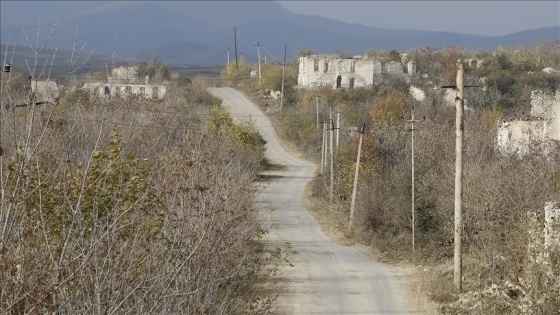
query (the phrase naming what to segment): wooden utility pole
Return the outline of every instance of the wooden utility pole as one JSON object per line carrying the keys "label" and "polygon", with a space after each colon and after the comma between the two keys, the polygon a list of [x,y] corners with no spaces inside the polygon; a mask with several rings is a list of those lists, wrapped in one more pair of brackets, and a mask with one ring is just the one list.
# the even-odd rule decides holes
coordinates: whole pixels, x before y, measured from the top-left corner
{"label": "wooden utility pole", "polygon": [[358,148],[356,165],[354,181],[353,186],[350,214],[349,223],[349,231],[352,226],[355,208],[355,203],[357,192],[357,186],[359,171],[361,153],[361,149],[363,140],[363,136],[365,131],[365,121],[364,123],[360,133],[359,144]]}
{"label": "wooden utility pole", "polygon": [[462,183],[463,177],[463,148],[464,126],[464,83],[463,79],[464,75],[464,65],[461,61],[457,61],[457,75],[456,82],[457,96],[455,101],[456,109],[456,148],[455,179],[455,215],[454,238],[454,283],[455,287],[458,292],[462,291],[462,220],[462,213],[463,191]]}
{"label": "wooden utility pole", "polygon": [[234,28],[234,48],[235,52],[236,68],[238,68],[238,59],[237,44],[236,27],[235,25]]}

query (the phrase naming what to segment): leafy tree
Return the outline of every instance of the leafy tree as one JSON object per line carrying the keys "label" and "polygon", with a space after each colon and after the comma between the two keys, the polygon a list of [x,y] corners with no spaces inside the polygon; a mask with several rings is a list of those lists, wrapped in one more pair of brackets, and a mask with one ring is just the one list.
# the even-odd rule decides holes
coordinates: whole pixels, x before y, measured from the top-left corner
{"label": "leafy tree", "polygon": [[410,109],[408,100],[396,91],[392,91],[387,97],[378,101],[373,107],[370,114],[373,121],[374,128],[387,128],[385,127],[399,128],[403,127]]}
{"label": "leafy tree", "polygon": [[511,70],[513,64],[505,53],[501,53],[496,56],[496,60],[500,70]]}
{"label": "leafy tree", "polygon": [[238,84],[243,84],[250,79],[251,68],[246,64],[241,62],[236,65],[232,63],[225,68],[221,73],[221,78],[227,86],[234,86]]}
{"label": "leafy tree", "polygon": [[139,77],[142,78],[148,76],[152,81],[157,82],[161,82],[170,78],[170,73],[166,66],[160,60],[159,56],[153,55],[151,63],[145,62],[144,61],[139,63],[137,72]]}
{"label": "leafy tree", "polygon": [[239,144],[245,145],[252,149],[260,151],[264,150],[266,142],[258,132],[248,127],[240,126],[233,123],[233,120],[227,111],[216,108],[213,108],[210,112],[211,118],[209,121],[209,128],[215,132],[224,133],[230,137]]}
{"label": "leafy tree", "polygon": [[283,70],[284,72],[284,90],[290,89],[297,84],[297,70],[292,66],[286,66],[284,67],[280,64],[270,64],[264,66],[263,73],[262,72],[263,79],[263,83],[262,87],[269,90],[276,91],[282,91],[282,82]]}
{"label": "leafy tree", "polygon": [[392,61],[399,62],[401,61],[401,57],[399,53],[395,50],[391,50],[389,53],[389,59]]}

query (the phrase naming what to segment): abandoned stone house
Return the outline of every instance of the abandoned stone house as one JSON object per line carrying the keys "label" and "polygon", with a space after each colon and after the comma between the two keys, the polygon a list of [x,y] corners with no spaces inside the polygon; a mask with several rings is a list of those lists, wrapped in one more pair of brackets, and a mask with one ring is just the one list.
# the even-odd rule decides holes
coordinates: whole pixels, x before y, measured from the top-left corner
{"label": "abandoned stone house", "polygon": [[560,140],[560,90],[557,90],[555,94],[539,91],[533,91],[531,94],[531,118],[523,120],[503,120],[498,122],[498,130],[496,144],[498,151],[505,155],[509,155],[514,154],[520,156],[524,156],[531,153],[548,154],[557,147]]}
{"label": "abandoned stone house", "polygon": [[146,98],[155,99],[164,99],[166,96],[166,85],[155,85],[149,84],[149,77],[139,78],[137,72],[137,67],[120,67],[112,70],[112,76],[108,78],[107,83],[99,82],[89,82],[84,84],[83,88],[88,91],[93,96],[104,98],[120,97],[123,98],[133,95]]}
{"label": "abandoned stone house", "polygon": [[31,87],[33,100],[36,102],[47,102],[54,103],[59,96],[59,89],[56,82],[52,80],[39,80],[31,82]]}
{"label": "abandoned stone house", "polygon": [[306,57],[299,57],[298,87],[307,88],[311,88],[321,86],[330,86],[333,88],[355,88],[369,86],[373,85],[382,75],[387,74],[406,76],[415,74],[416,68],[414,61],[409,61],[405,67],[399,62],[387,62],[383,63],[376,59],[357,56],[352,58],[341,58],[335,55],[314,55]]}

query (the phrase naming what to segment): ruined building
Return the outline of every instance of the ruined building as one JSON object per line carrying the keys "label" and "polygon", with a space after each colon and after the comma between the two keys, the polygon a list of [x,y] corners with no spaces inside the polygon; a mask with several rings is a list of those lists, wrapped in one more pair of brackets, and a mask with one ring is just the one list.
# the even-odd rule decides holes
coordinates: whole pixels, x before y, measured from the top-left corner
{"label": "ruined building", "polygon": [[83,87],[86,90],[93,96],[104,98],[118,97],[125,98],[132,95],[147,98],[160,99],[164,99],[166,95],[166,85],[155,85],[149,84],[149,77],[139,78],[137,74],[137,67],[120,67],[112,70],[112,76],[108,78],[108,82],[95,82],[85,83]]}
{"label": "ruined building", "polygon": [[557,90],[555,94],[539,91],[533,91],[531,94],[531,118],[524,120],[504,120],[498,122],[497,145],[498,151],[505,155],[514,154],[521,156],[531,153],[540,153],[547,154],[556,147],[560,139],[560,90]]}
{"label": "ruined building", "polygon": [[31,86],[33,101],[36,102],[46,102],[55,103],[57,98],[59,97],[59,89],[56,82],[52,80],[38,80],[31,82]]}
{"label": "ruined building", "polygon": [[416,67],[414,61],[409,61],[405,67],[399,62],[392,61],[383,63],[376,59],[357,56],[352,58],[342,58],[335,55],[314,55],[306,57],[299,57],[298,87],[311,88],[321,86],[331,86],[334,88],[356,88],[360,87],[371,86],[385,74],[400,75],[404,76],[416,74]]}

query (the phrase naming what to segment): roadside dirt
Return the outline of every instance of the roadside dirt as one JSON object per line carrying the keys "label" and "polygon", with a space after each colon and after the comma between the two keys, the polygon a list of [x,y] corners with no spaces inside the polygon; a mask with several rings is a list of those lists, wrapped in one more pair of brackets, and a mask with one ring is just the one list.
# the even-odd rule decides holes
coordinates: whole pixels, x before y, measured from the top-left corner
{"label": "roadside dirt", "polygon": [[[317,215],[317,211],[324,207],[310,195],[309,184],[315,175],[317,166],[303,158],[295,149],[279,139],[273,127],[262,127],[258,130],[267,142],[266,156],[271,169],[260,178],[264,185],[257,198],[257,205],[266,216],[263,220],[263,227],[268,231],[267,242],[272,246],[289,246],[295,254],[290,258],[291,267],[282,275],[281,284],[285,289],[280,295],[278,301],[279,314],[437,314],[418,302],[421,290],[413,287],[416,268],[385,261],[380,253],[374,251],[371,246],[352,242],[342,234],[343,229],[328,221],[328,216]],[[235,113],[240,117],[251,117],[256,126],[271,126],[270,121],[257,107],[241,93],[229,88],[212,88],[211,92],[222,98],[224,107]]]}
{"label": "roadside dirt", "polygon": [[[402,290],[408,293],[409,302],[413,308],[419,313],[416,314],[434,315],[441,314],[440,310],[441,306],[429,298],[428,294],[430,289],[426,282],[428,270],[422,266],[415,266],[409,263],[403,263],[389,258],[383,253],[374,247],[359,243],[346,236],[337,225],[336,220],[331,217],[323,211],[328,205],[322,204],[322,202],[313,196],[309,183],[306,188],[306,199],[307,205],[313,216],[319,223],[323,232],[334,242],[343,246],[351,247],[362,253],[368,257],[373,261],[379,261],[393,266],[397,278],[404,279],[398,283]],[[286,141],[281,138],[281,142],[283,145]]]}

